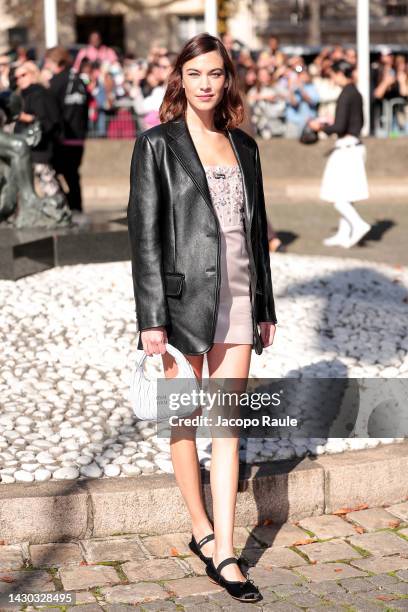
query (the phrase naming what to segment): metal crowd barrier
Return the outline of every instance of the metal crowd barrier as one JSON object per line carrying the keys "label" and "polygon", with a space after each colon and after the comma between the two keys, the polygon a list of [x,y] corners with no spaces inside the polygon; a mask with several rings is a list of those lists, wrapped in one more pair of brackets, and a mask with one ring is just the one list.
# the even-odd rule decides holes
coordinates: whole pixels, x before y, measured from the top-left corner
{"label": "metal crowd barrier", "polygon": [[[122,100],[115,108],[110,110],[98,109],[95,118],[89,121],[88,128],[88,137],[92,138],[133,139],[144,129],[142,117],[135,112],[131,100]],[[397,97],[389,100],[383,100],[381,103],[381,114],[375,118],[374,135],[381,138],[397,135],[399,136],[408,135],[408,99],[401,97]],[[397,111],[398,107],[404,108],[405,116],[403,120],[404,125],[398,125],[397,118]]]}
{"label": "metal crowd barrier", "polygon": [[[375,136],[382,137],[388,137],[392,135],[408,135],[408,116],[407,111],[408,99],[401,97],[397,97],[389,100],[382,100],[381,115],[378,119],[374,128],[375,132]],[[396,109],[401,106],[404,112],[405,112],[404,125],[398,125]]]}
{"label": "metal crowd barrier", "polygon": [[141,119],[135,112],[131,101],[121,101],[121,104],[112,109],[107,110],[103,109],[97,109],[88,121],[88,138],[121,139],[134,139],[142,129]]}

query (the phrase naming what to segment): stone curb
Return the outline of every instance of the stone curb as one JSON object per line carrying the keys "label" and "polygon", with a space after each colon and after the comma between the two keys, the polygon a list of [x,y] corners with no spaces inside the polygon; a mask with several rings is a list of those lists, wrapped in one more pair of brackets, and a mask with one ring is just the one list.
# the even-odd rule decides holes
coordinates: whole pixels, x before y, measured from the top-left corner
{"label": "stone curb", "polygon": [[[190,529],[189,518],[173,476],[168,474],[139,477],[113,478],[107,479],[0,485],[0,538],[10,543],[26,541],[36,544],[115,535],[122,533],[157,534],[186,531]],[[267,520],[278,523],[331,513],[341,508],[353,508],[366,503],[369,507],[387,505],[402,502],[408,497],[408,441],[370,449],[296,460],[275,462],[253,466],[243,466],[239,488],[236,521],[237,526],[260,524]],[[212,507],[208,472],[203,472],[206,507]]]}
{"label": "stone curb", "polygon": [[[321,179],[300,179],[294,180],[288,179],[264,178],[264,191],[269,205],[280,204],[297,204],[312,201],[319,203],[324,203],[319,197]],[[129,190],[128,182],[124,180],[109,180],[101,178],[97,180],[89,179],[84,183],[83,190],[86,211],[90,212],[96,209],[107,207],[114,209],[122,210],[128,198]],[[369,180],[370,202],[382,202],[391,200],[405,204],[408,197],[408,181],[401,179],[396,180],[391,179],[387,180],[374,178]]]}
{"label": "stone curb", "polygon": [[[289,203],[296,203],[309,201],[313,201],[317,203],[324,203],[320,198],[320,191],[321,181],[315,179],[294,181],[286,180],[278,180],[268,179],[264,181],[264,188],[265,194],[270,204],[281,202]],[[370,196],[368,202],[379,202],[384,201],[384,198],[397,202],[405,202],[408,195],[408,182],[403,180],[396,181],[394,180],[384,181],[384,179],[369,179],[369,192]]]}

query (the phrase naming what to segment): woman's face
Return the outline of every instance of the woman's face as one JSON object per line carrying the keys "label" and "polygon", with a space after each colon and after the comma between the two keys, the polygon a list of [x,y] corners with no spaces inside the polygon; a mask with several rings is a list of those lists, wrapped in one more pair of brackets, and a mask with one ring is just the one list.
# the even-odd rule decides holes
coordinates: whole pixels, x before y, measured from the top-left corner
{"label": "woman's face", "polygon": [[161,77],[163,81],[167,81],[168,78],[172,70],[172,66],[168,58],[166,57],[161,57],[158,62],[159,67],[161,71]]}
{"label": "woman's face", "polygon": [[159,66],[152,66],[149,72],[146,76],[147,81],[150,86],[155,87],[160,84],[161,80],[161,70]]}
{"label": "woman's face", "polygon": [[331,68],[332,64],[331,60],[326,58],[322,61],[321,68],[321,76],[324,78],[330,78],[331,74]]}
{"label": "woman's face", "polygon": [[258,68],[262,68],[267,67],[269,66],[271,62],[271,58],[269,54],[264,52],[261,52],[258,58],[256,63]]}
{"label": "woman's face", "polygon": [[212,51],[207,53],[200,55],[186,62],[182,68],[182,80],[186,97],[190,106],[199,111],[203,111],[214,110],[223,97],[226,83],[226,74],[222,58],[218,51]]}
{"label": "woman's face", "polygon": [[90,63],[84,63],[82,66],[81,70],[81,74],[84,74],[90,77],[92,73],[92,67]]}
{"label": "woman's face", "polygon": [[100,68],[92,68],[91,71],[91,78],[96,81],[101,77],[102,73]]}
{"label": "woman's face", "polygon": [[23,65],[18,68],[15,73],[15,76],[18,88],[21,90],[27,89],[28,87],[36,82],[36,79],[33,73],[23,64]]}
{"label": "woman's face", "polygon": [[258,70],[257,77],[258,77],[258,81],[261,85],[265,85],[265,86],[270,84],[271,76],[269,72],[266,68],[263,68]]}
{"label": "woman's face", "polygon": [[350,63],[354,65],[357,63],[357,55],[355,50],[350,48],[351,49],[347,49],[345,53],[345,59]]}
{"label": "woman's face", "polygon": [[256,71],[253,69],[248,69],[245,76],[245,81],[247,85],[254,85],[256,81]]}
{"label": "woman's face", "polygon": [[253,61],[248,50],[245,49],[240,52],[239,56],[239,60],[238,60],[241,65],[248,67],[252,66]]}
{"label": "woman's face", "polygon": [[395,69],[398,71],[405,71],[407,68],[407,64],[406,59],[404,56],[400,55],[398,55],[395,60]]}
{"label": "woman's face", "polygon": [[389,53],[385,54],[385,53],[381,55],[381,60],[380,60],[383,65],[386,66],[392,67],[394,62],[394,56],[391,54]]}

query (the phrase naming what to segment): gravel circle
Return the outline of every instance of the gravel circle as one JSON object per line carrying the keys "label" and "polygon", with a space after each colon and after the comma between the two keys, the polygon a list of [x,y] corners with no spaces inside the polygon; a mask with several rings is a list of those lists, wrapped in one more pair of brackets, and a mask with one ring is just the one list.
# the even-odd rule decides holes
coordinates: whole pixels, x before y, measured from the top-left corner
{"label": "gravel circle", "polygon": [[[137,345],[133,288],[130,262],[59,267],[16,281],[0,281],[0,482],[4,483],[134,476],[172,471],[168,439],[158,437],[154,423],[136,422],[127,396]],[[253,351],[250,378],[408,378],[408,268],[397,267],[329,257],[273,254],[271,263],[278,320],[275,342],[258,357]],[[241,443],[241,460],[251,463],[338,452],[400,441],[405,438],[360,438],[312,438],[251,438]],[[210,466],[211,446],[209,438],[198,438],[199,459],[206,468]],[[148,360],[147,370],[154,374],[160,371],[160,358]]]}

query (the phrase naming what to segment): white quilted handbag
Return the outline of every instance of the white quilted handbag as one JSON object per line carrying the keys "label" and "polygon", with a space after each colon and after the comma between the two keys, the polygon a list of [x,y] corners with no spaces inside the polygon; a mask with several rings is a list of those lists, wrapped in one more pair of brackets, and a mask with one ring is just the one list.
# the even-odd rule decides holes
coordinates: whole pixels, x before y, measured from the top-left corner
{"label": "white quilted handbag", "polygon": [[158,380],[151,380],[146,377],[143,366],[147,357],[145,351],[136,366],[131,379],[129,398],[135,415],[139,420],[154,421],[163,421],[168,420],[170,416],[185,417],[191,415],[199,406],[192,402],[187,405],[176,405],[168,399],[171,393],[174,400],[174,395],[196,391],[200,394],[200,386],[191,365],[182,353],[172,345],[166,342],[166,351],[175,358],[178,369],[177,377],[170,379],[162,379],[159,385],[160,393],[158,397]]}

